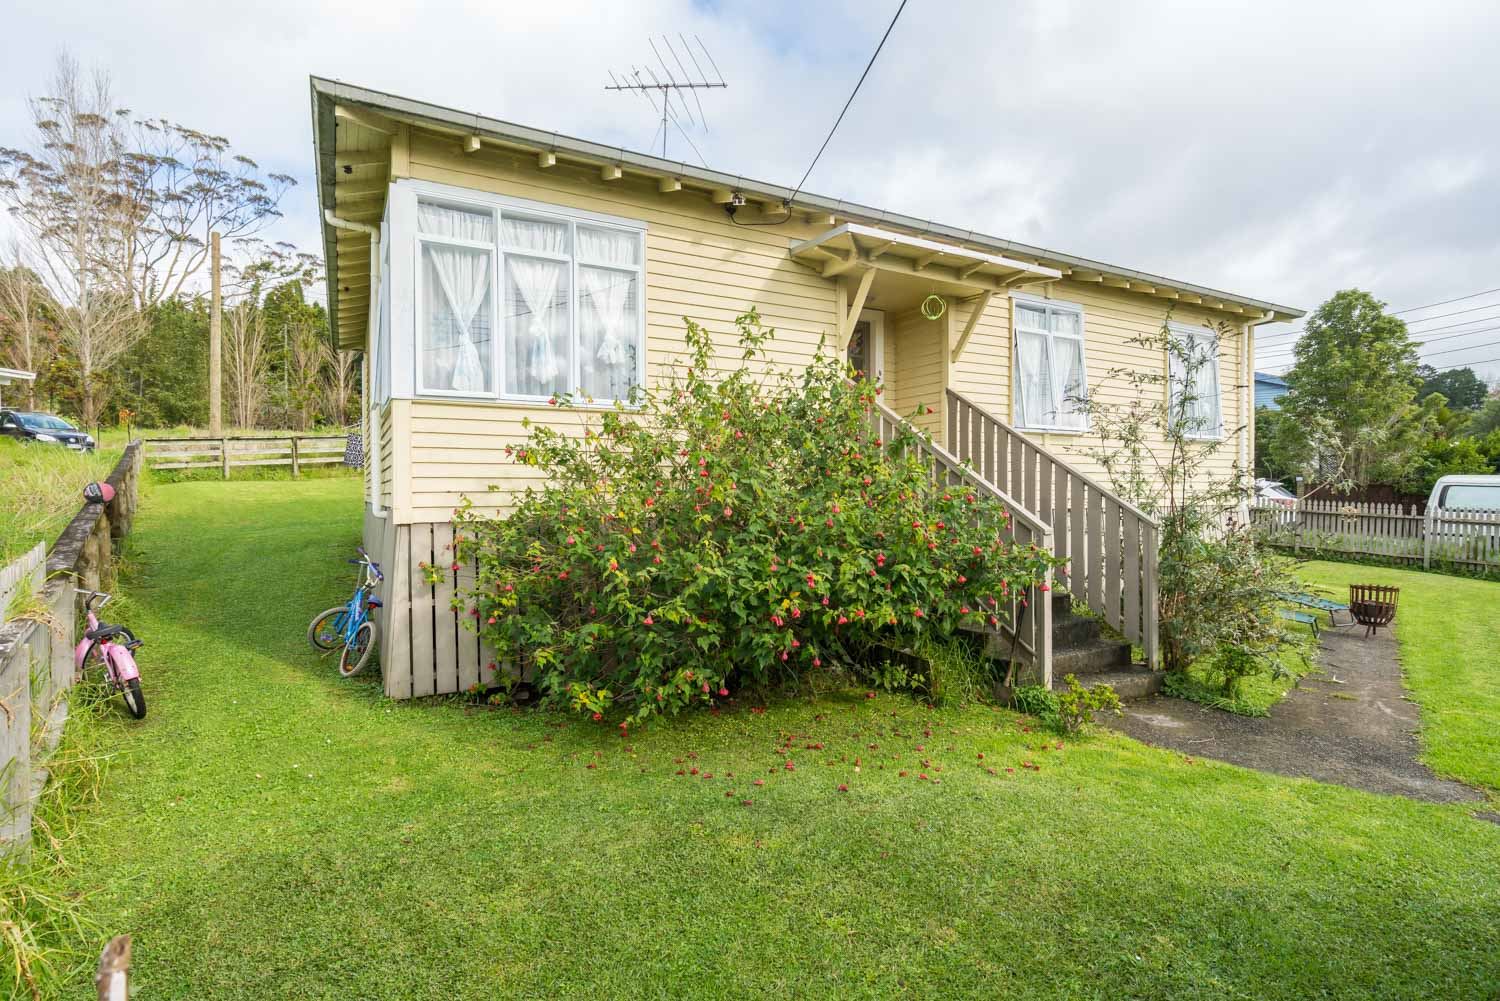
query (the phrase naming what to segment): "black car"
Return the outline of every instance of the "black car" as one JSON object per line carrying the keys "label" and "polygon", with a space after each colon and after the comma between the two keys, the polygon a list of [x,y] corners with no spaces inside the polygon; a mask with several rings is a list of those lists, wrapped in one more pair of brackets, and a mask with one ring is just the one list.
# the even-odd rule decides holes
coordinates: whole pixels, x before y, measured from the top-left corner
{"label": "black car", "polygon": [[0,410],[0,434],[30,442],[61,444],[69,449],[93,451],[96,446],[95,439],[63,419],[53,415],[40,413],[8,410]]}

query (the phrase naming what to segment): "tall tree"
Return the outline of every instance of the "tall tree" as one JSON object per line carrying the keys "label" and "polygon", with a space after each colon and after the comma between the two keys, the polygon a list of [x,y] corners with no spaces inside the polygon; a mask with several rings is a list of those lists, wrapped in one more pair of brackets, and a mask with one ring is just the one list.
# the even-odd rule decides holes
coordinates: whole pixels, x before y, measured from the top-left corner
{"label": "tall tree", "polygon": [[0,198],[8,203],[36,267],[61,307],[58,312],[58,337],[74,356],[80,373],[81,417],[86,425],[98,421],[100,374],[126,350],[140,329],[131,291],[108,265],[109,249],[118,245],[121,203],[118,172],[124,133],[107,76],[99,72],[85,79],[74,61],[60,57],[49,95],[29,102],[35,136],[30,150],[0,149]]}
{"label": "tall tree", "polygon": [[1456,368],[1440,371],[1429,365],[1420,365],[1416,373],[1421,382],[1417,398],[1421,400],[1435,393],[1441,393],[1445,398],[1449,407],[1455,411],[1467,411],[1476,409],[1482,405],[1488,396],[1489,386],[1469,367]]}
{"label": "tall tree", "polygon": [[225,312],[224,355],[225,383],[230,411],[235,426],[243,429],[254,427],[260,415],[266,396],[265,374],[267,338],[264,312],[253,298],[246,298]]}
{"label": "tall tree", "polygon": [[101,376],[147,331],[152,310],[180,294],[207,261],[209,232],[216,230],[232,238],[248,237],[279,216],[278,201],[293,179],[281,174],[262,175],[254,161],[233,151],[227,139],[160,119],[137,118],[115,102],[107,74],[84,75],[74,60],[62,55],[46,95],[28,104],[34,135],[27,148],[0,148],[0,202],[7,203],[39,273],[61,306],[58,333],[79,367],[82,420],[94,424],[101,408]]}
{"label": "tall tree", "polygon": [[1312,450],[1305,474],[1320,484],[1341,477],[1354,483],[1393,482],[1402,477],[1419,451],[1440,402],[1435,396],[1420,406],[1417,401],[1417,351],[1403,321],[1386,313],[1383,304],[1365,291],[1350,289],[1338,292],[1307,319],[1304,334],[1295,347],[1295,364],[1287,375],[1290,390],[1282,405],[1295,422],[1305,427],[1324,421],[1330,432],[1327,443]]}
{"label": "tall tree", "polygon": [[320,337],[318,341],[325,357],[324,367],[325,371],[323,413],[326,420],[341,427],[347,426],[351,399],[357,391],[357,380],[359,376],[358,352],[336,350],[326,337]]}
{"label": "tall tree", "polygon": [[[19,241],[13,241],[8,251],[0,256],[0,350],[0,356],[8,366],[36,373],[48,346],[45,342],[46,320],[49,313],[53,312],[51,298],[39,275],[28,264]],[[34,380],[25,384],[24,395],[28,409],[36,408],[36,388]]]}

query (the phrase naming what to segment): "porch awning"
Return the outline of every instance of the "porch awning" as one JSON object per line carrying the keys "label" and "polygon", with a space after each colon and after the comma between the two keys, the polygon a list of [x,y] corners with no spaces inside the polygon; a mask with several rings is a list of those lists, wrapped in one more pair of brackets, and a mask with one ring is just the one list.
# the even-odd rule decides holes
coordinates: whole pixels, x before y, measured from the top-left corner
{"label": "porch awning", "polygon": [[843,223],[816,237],[794,243],[789,250],[791,258],[818,269],[825,278],[870,269],[895,272],[954,283],[985,291],[996,291],[1026,284],[1055,281],[1063,277],[1060,270],[947,243],[942,243],[857,223]]}

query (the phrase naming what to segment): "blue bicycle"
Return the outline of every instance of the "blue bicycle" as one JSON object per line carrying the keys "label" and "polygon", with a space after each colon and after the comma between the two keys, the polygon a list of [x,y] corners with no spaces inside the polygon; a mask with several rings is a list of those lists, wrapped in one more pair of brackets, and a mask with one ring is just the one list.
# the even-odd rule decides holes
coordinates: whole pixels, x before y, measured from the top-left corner
{"label": "blue bicycle", "polygon": [[339,670],[341,677],[349,677],[359,672],[367,665],[376,645],[375,627],[369,616],[373,609],[381,607],[381,601],[373,595],[373,589],[384,579],[380,568],[360,546],[358,550],[360,558],[347,561],[364,568],[364,576],[347,604],[327,609],[314,618],[308,628],[308,640],[314,648],[325,653],[341,648]]}

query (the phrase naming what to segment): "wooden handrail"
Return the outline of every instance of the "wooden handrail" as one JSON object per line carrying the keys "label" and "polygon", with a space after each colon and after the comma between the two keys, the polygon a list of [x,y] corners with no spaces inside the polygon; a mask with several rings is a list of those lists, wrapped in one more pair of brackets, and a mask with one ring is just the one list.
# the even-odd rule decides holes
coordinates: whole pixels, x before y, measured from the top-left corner
{"label": "wooden handrail", "polygon": [[947,392],[948,450],[1001,493],[1018,499],[1022,508],[1046,524],[1050,519],[1052,554],[1068,562],[1058,575],[1076,601],[1082,602],[1144,651],[1147,663],[1155,667],[1160,653],[1157,609],[1159,522],[1071,464],[1052,454],[952,389]]}
{"label": "wooden handrail", "polygon": [[[1115,493],[1111,489],[1100,483],[1091,476],[1055,454],[1047,452],[1050,461],[1066,470],[1069,474],[1102,493],[1114,496],[1123,509],[1127,510],[1142,520],[1155,526],[1159,524],[1157,520]],[[1018,437],[1030,447],[1042,452],[1046,451],[1026,437],[1023,433],[1014,428],[1004,421],[995,417],[978,404],[972,401],[957,391],[950,388],[946,391],[950,399],[964,403],[980,413],[989,421],[1004,429],[1009,433]]]}

